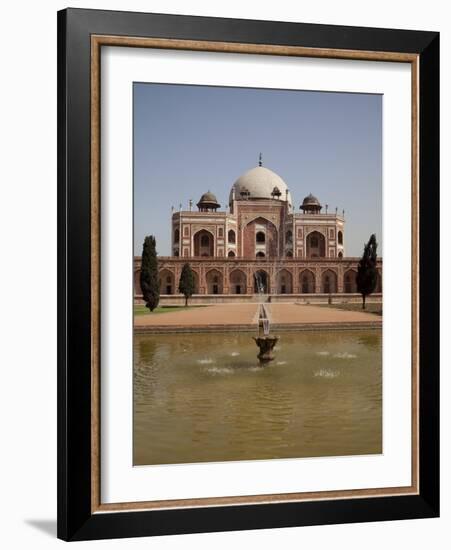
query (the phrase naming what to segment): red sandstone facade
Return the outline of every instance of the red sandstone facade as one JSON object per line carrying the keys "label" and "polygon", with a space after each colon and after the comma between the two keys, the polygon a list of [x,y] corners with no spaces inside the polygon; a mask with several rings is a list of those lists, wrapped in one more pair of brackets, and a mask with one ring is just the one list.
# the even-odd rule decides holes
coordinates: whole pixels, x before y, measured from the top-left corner
{"label": "red sandstone facade", "polygon": [[[263,293],[270,294],[322,294],[357,293],[355,278],[357,273],[358,258],[346,258],[342,260],[299,260],[293,259],[276,262],[261,260],[254,260],[219,258],[200,259],[190,258],[189,263],[195,275],[195,294],[227,294],[235,294],[248,295],[257,293],[256,274],[263,275]],[[178,283],[183,265],[187,259],[167,257],[159,257],[160,277],[160,294],[165,295],[177,294]],[[140,258],[136,256],[134,265],[135,275],[135,293],[137,297],[141,295],[139,283]],[[382,261],[378,260],[378,270],[380,275],[376,293],[382,292]]]}
{"label": "red sandstone facade", "polygon": [[[171,228],[172,240],[172,257],[159,257],[160,279],[160,294],[165,295],[178,294],[178,284],[183,264],[188,261],[195,275],[196,295],[251,295],[257,293],[276,295],[355,293],[358,258],[345,257],[345,216],[337,212],[329,213],[326,204],[325,213],[317,198],[310,194],[304,199],[299,212],[295,212],[287,185],[277,174],[261,166],[261,160],[259,166],[245,173],[235,182],[230,193],[228,209],[220,211],[215,195],[210,192],[204,194],[197,204],[198,211],[192,211],[192,202],[188,211],[173,212]],[[134,263],[135,297],[141,296],[139,284],[140,258],[136,257]],[[376,292],[382,292],[382,260],[378,260],[379,283]]]}

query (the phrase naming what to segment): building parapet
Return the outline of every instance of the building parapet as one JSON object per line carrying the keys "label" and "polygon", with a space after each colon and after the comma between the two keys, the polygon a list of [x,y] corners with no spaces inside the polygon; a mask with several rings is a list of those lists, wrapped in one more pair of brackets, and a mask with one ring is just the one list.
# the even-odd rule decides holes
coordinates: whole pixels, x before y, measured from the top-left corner
{"label": "building parapet", "polygon": [[[163,262],[172,262],[180,264],[196,262],[204,263],[219,262],[230,265],[246,262],[253,265],[258,265],[267,266],[284,264],[293,265],[300,263],[314,265],[326,263],[341,265],[345,265],[348,263],[355,264],[359,262],[361,257],[329,258],[325,257],[307,258],[292,257],[276,258],[233,257],[235,258],[225,257],[196,257],[158,256],[158,261]],[[135,256],[134,259],[135,264],[141,262],[141,256]],[[380,266],[383,262],[383,258],[377,258],[377,265]]]}

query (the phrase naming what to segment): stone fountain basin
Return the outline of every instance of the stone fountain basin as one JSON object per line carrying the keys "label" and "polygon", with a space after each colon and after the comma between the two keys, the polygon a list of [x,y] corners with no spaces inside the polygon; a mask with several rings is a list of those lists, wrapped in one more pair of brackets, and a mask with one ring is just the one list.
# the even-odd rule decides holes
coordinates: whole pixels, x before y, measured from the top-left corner
{"label": "stone fountain basin", "polygon": [[265,362],[270,361],[274,359],[273,350],[279,339],[279,336],[271,335],[265,335],[263,336],[254,336],[253,338],[260,350],[258,358],[261,362]]}

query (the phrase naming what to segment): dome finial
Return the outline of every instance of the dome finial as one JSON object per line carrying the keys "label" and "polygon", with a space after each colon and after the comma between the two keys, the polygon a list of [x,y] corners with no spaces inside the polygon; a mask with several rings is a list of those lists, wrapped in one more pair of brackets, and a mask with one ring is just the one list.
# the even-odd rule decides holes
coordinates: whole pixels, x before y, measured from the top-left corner
{"label": "dome finial", "polygon": [[260,151],[259,156],[259,165],[261,168],[262,164],[262,154]]}

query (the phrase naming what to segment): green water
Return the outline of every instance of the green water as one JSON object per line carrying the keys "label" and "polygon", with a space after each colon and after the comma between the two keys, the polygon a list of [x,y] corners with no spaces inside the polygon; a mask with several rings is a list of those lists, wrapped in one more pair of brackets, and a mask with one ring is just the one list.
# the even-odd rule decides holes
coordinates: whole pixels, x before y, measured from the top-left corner
{"label": "green water", "polygon": [[214,334],[136,335],[134,339],[134,465],[215,461],[373,454],[382,452],[382,377],[381,332],[343,331],[282,333],[272,362],[261,368],[256,357],[258,350],[251,333]]}

